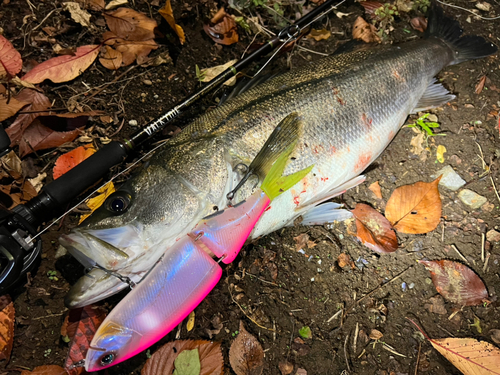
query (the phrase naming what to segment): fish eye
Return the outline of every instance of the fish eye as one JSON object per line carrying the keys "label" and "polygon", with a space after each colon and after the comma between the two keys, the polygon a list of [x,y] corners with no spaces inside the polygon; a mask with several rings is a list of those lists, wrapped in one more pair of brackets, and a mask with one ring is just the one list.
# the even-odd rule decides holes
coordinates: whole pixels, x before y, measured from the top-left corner
{"label": "fish eye", "polygon": [[114,360],[115,359],[115,355],[112,353],[108,353],[101,356],[100,361],[101,365],[107,365],[111,364]]}
{"label": "fish eye", "polygon": [[108,210],[116,214],[118,214],[122,213],[126,211],[130,203],[130,195],[121,193],[115,193],[110,196],[106,201],[106,206]]}

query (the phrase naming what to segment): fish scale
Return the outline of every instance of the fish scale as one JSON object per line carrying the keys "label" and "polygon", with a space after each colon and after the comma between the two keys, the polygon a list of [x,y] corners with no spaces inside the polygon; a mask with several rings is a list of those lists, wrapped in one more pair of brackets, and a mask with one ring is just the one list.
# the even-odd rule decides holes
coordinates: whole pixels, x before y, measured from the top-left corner
{"label": "fish scale", "polygon": [[[130,205],[124,213],[113,213],[105,204],[86,221],[87,225],[60,239],[70,252],[83,254],[90,259],[101,257],[116,257],[111,246],[101,247],[85,247],[79,240],[80,234],[90,230],[97,237],[100,229],[112,246],[113,231],[120,227],[142,228],[136,231],[123,231],[119,233],[137,233],[137,238],[130,239],[130,246],[120,246],[117,250],[128,255],[128,260],[119,262],[115,271],[138,282],[161,256],[159,243],[172,243],[190,231],[201,218],[227,206],[226,195],[243,176],[234,168],[239,164],[249,164],[280,121],[295,111],[301,118],[303,128],[293,155],[285,170],[286,175],[314,164],[314,170],[296,185],[276,198],[256,224],[249,238],[253,239],[289,225],[301,214],[306,223],[332,222],[349,216],[330,205],[317,205],[364,181],[362,171],[378,157],[394,137],[410,112],[442,105],[453,98],[441,85],[434,83],[434,76],[445,66],[496,53],[496,47],[479,36],[462,36],[458,23],[445,17],[439,8],[433,9],[426,38],[396,46],[380,46],[328,57],[278,76],[239,95],[196,119],[176,137],[170,140],[153,156],[145,169],[122,186],[116,194],[130,197]],[[92,270],[88,278],[81,278],[69,293],[65,303],[72,307],[92,303],[127,286],[118,279],[114,282],[100,270]],[[237,192],[234,203],[250,196],[255,185],[253,180],[248,182]]]}

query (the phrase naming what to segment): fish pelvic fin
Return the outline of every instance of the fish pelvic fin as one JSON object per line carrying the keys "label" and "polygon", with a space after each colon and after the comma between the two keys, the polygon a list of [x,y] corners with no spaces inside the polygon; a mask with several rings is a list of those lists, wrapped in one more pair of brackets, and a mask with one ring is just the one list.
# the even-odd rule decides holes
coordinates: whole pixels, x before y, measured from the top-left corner
{"label": "fish pelvic fin", "polygon": [[481,58],[491,55],[497,52],[497,46],[490,42],[479,36],[466,36],[462,37],[463,30],[458,22],[444,15],[443,9],[434,1],[431,6],[428,21],[428,25],[425,34],[426,38],[435,37],[441,39],[448,44],[454,53],[454,60],[451,64],[457,64],[464,61]]}
{"label": "fish pelvic fin", "polygon": [[258,170],[263,171],[269,169],[261,186],[261,190],[264,191],[271,201],[303,179],[312,169],[313,165],[287,176],[282,175],[288,161],[290,155],[295,148],[299,136],[302,130],[302,120],[300,116],[294,112],[281,121],[268,139],[263,147],[250,166],[250,170]]}

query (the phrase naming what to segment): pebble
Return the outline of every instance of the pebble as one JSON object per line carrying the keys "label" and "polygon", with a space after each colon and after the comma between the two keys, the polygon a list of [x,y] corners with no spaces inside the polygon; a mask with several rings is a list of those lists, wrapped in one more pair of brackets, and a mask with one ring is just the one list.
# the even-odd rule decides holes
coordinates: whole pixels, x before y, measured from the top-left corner
{"label": "pebble", "polygon": [[60,244],[56,252],[55,257],[57,259],[62,257],[67,254],[67,249],[61,245]]}
{"label": "pebble", "polygon": [[138,125],[138,121],[136,120],[131,120],[127,123],[131,126],[136,126]]}
{"label": "pebble", "polygon": [[471,190],[467,189],[464,189],[458,193],[458,196],[461,201],[472,209],[476,209],[480,208],[483,204],[487,202],[487,199]]}
{"label": "pebble", "polygon": [[152,85],[152,81],[148,79],[145,79],[143,82],[145,85],[150,86]]}
{"label": "pebble", "polygon": [[466,181],[461,178],[449,164],[430,177],[436,178],[442,175],[439,185],[440,185],[450,190],[455,191],[466,184]]}
{"label": "pebble", "polygon": [[500,242],[500,232],[497,231],[492,229],[486,233],[486,237],[488,241],[493,242]]}

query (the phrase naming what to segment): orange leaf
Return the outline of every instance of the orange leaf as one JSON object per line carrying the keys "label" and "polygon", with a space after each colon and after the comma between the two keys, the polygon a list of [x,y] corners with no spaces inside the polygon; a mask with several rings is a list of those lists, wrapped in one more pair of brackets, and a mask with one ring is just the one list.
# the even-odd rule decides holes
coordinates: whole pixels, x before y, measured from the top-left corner
{"label": "orange leaf", "polygon": [[21,372],[21,375],[67,375],[67,372],[61,367],[57,365],[42,365],[44,366],[39,366],[34,368],[33,371],[29,371],[25,370]]}
{"label": "orange leaf", "polygon": [[387,202],[385,214],[387,218],[397,231],[404,233],[420,234],[427,233],[435,229],[440,222],[441,212],[441,200],[438,188],[438,184],[441,176],[431,183],[419,182],[412,185],[401,186],[395,190]]}
{"label": "orange leaf", "polygon": [[8,97],[0,96],[0,121],[3,121],[17,113],[20,109],[28,104],[27,102],[23,102],[18,100],[14,97],[6,98]]}
{"label": "orange leaf", "polygon": [[99,45],[88,45],[86,46],[78,47],[74,56],[70,55],[59,56],[48,60],[36,66],[23,77],[23,80],[34,84],[43,82],[46,78],[55,83],[67,82],[77,77],[89,67],[94,61],[96,59],[99,52]]}
{"label": "orange leaf", "polygon": [[65,362],[65,370],[71,375],[75,375],[79,374],[83,371],[83,367],[75,367],[74,365],[80,362],[85,358],[91,341],[96,331],[106,316],[107,312],[102,306],[94,305],[90,305],[83,308],[69,310],[69,314],[68,323],[66,329],[67,333],[71,340],[70,345],[69,352]]}
{"label": "orange leaf", "polygon": [[249,375],[247,374],[259,375],[262,373],[264,365],[264,354],[263,349],[259,341],[245,329],[243,324],[240,320],[239,334],[238,335],[231,345],[229,353],[229,361],[234,372],[238,375]]}
{"label": "orange leaf", "polygon": [[418,262],[422,264],[430,271],[432,280],[437,291],[448,301],[461,305],[472,306],[481,304],[488,300],[488,292],[483,282],[473,270],[461,263],[448,260],[430,261],[424,261],[422,260]]}
{"label": "orange leaf", "polygon": [[237,30],[237,26],[233,18],[225,12],[223,8],[221,8],[214,18],[207,24],[204,24],[204,29],[207,34],[214,42],[225,45],[230,45],[235,43],[239,41],[239,36]]}
{"label": "orange leaf", "polygon": [[181,44],[185,44],[185,35],[183,30],[182,27],[177,24],[176,24],[171,4],[171,0],[167,0],[165,6],[161,9],[159,11],[160,14],[167,22],[178,36]]}
{"label": "orange leaf", "polygon": [[127,66],[133,63],[137,59],[147,56],[153,49],[157,49],[159,47],[154,40],[138,41],[126,41],[119,39],[115,45],[116,50],[122,54],[122,66]]}
{"label": "orange leaf", "polygon": [[366,204],[358,203],[352,212],[356,219],[356,225],[357,231],[356,235],[363,244],[372,250],[381,253],[390,253],[396,251],[398,247],[397,237],[391,225],[387,219],[373,208]]}
{"label": "orange leaf", "polygon": [[482,76],[480,80],[476,86],[475,91],[476,94],[480,94],[482,91],[484,87],[486,80],[486,75]]}
{"label": "orange leaf", "polygon": [[0,77],[6,77],[7,75],[14,76],[21,71],[22,65],[22,60],[20,54],[14,47],[4,36],[0,35]]}
{"label": "orange leaf", "polygon": [[60,156],[56,161],[55,165],[53,169],[53,178],[56,179],[67,172],[87,158],[97,151],[93,147],[90,143],[89,145],[81,146],[75,149]]}
{"label": "orange leaf", "polygon": [[15,316],[15,312],[14,305],[9,295],[0,296],[0,360],[9,360],[13,344],[14,330]]}
{"label": "orange leaf", "polygon": [[201,368],[200,375],[222,375],[224,371],[223,364],[224,361],[220,347],[220,343],[216,342],[201,340],[177,340],[166,344],[156,351],[146,362],[141,372],[141,375],[171,374],[174,369],[174,362],[180,352],[184,350],[192,350],[198,348]]}
{"label": "orange leaf", "polygon": [[362,40],[367,43],[380,43],[381,41],[380,37],[376,34],[376,28],[372,25],[366,22],[362,17],[358,17],[354,23],[353,28],[352,34],[354,39],[358,39]]}
{"label": "orange leaf", "polygon": [[103,13],[110,31],[120,38],[131,41],[143,41],[151,39],[154,39],[154,30],[157,26],[157,22],[154,20],[149,18],[144,14],[129,8],[118,8],[115,12]]}
{"label": "orange leaf", "polygon": [[381,199],[383,198],[382,195],[380,186],[378,181],[377,181],[373,183],[367,188],[373,192],[376,197],[376,198]]}
{"label": "orange leaf", "polygon": [[101,50],[101,55],[99,59],[100,63],[106,68],[111,70],[115,70],[119,69],[122,65],[122,53],[116,50],[109,46],[103,46]]}

